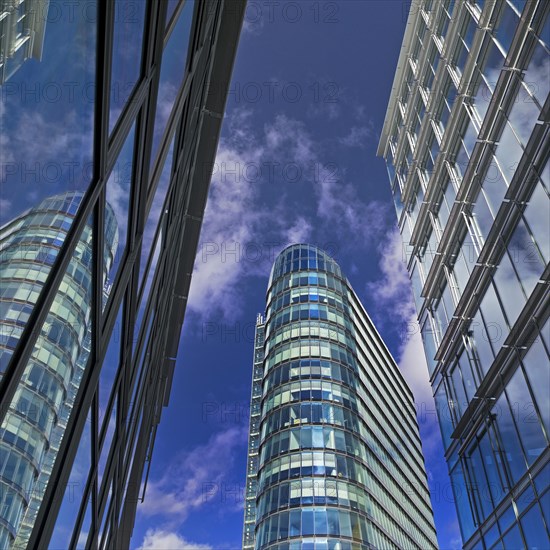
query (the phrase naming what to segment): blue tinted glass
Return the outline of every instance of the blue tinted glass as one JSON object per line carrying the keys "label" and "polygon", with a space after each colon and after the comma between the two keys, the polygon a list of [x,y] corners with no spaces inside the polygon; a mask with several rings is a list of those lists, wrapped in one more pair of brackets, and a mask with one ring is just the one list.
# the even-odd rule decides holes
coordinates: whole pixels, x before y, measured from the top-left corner
{"label": "blue tinted glass", "polygon": [[528,548],[533,549],[539,549],[548,548],[549,538],[544,525],[541,511],[538,505],[536,503],[520,520],[524,535]]}
{"label": "blue tinted glass", "polygon": [[161,67],[159,87],[159,95],[155,119],[151,163],[156,159],[160,140],[165,130],[168,119],[178,92],[187,73],[186,66],[194,4],[194,0],[187,0],[181,12],[163,53]]}
{"label": "blue tinted glass", "polygon": [[528,463],[532,464],[537,457],[541,454],[546,447],[546,440],[536,413],[535,407],[527,386],[522,370],[518,369],[507,385],[506,390],[512,408],[516,413],[516,420],[518,429]]}
{"label": "blue tinted glass", "polygon": [[474,527],[471,508],[469,502],[467,490],[461,465],[459,463],[451,474],[451,481],[455,500],[455,504],[457,508],[458,517],[463,540],[467,540],[471,535],[473,533]]}
{"label": "blue tinted glass", "polygon": [[508,467],[514,483],[517,482],[526,469],[526,465],[515,428],[512,413],[507,403],[504,394],[497,402],[494,411],[497,416],[497,423]]}
{"label": "blue tinted glass", "polygon": [[129,217],[129,208],[131,192],[133,185],[133,162],[135,122],[131,128],[117,160],[106,184],[106,194],[107,204],[111,211],[106,214],[105,232],[116,235],[118,230],[117,245],[113,257],[106,259],[106,265],[110,268],[109,279],[113,283],[126,246]]}
{"label": "blue tinted glass", "polygon": [[132,0],[116,0],[111,81],[109,123],[109,132],[113,129],[118,117],[140,77],[141,59],[145,13],[147,2]]}
{"label": "blue tinted glass", "polygon": [[502,539],[503,544],[506,549],[515,550],[519,550],[525,548],[520,534],[518,525],[516,524]]}
{"label": "blue tinted glass", "polygon": [[507,53],[513,40],[514,34],[519,22],[519,18],[515,11],[508,5],[504,2],[502,2],[502,10],[499,22],[497,24],[494,31],[497,40]]}

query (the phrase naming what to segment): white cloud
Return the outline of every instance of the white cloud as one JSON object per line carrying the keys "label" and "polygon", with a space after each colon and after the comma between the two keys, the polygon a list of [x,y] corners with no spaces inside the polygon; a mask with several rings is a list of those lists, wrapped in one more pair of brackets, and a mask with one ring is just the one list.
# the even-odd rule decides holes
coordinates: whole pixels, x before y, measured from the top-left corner
{"label": "white cloud", "polygon": [[383,276],[380,280],[367,284],[367,290],[376,302],[383,306],[386,313],[385,317],[390,317],[401,323],[404,329],[415,312],[410,286],[410,282],[405,263],[404,249],[402,239],[397,228],[395,228],[379,246],[378,250],[381,255],[379,266]]}
{"label": "white cloud", "polygon": [[371,124],[370,126],[353,126],[350,131],[346,136],[338,138],[338,142],[343,145],[347,147],[357,147],[361,148],[365,146],[368,139],[374,136],[374,132]]}
{"label": "white cloud", "polygon": [[[180,525],[193,510],[199,509],[207,503],[217,499],[227,505],[235,504],[240,495],[234,495],[235,503],[229,502],[223,491],[224,484],[229,479],[236,455],[245,447],[248,430],[246,426],[234,426],[226,430],[213,435],[207,443],[196,447],[192,450],[178,455],[168,466],[160,479],[153,480],[148,484],[144,502],[138,505],[138,512],[145,516],[160,516],[167,525]],[[238,506],[230,506],[231,510],[238,510]]]}
{"label": "white cloud", "polygon": [[158,529],[154,530],[149,528],[146,533],[143,542],[136,550],[212,550],[212,547],[209,545],[193,543],[184,538],[177,533]]}
{"label": "white cloud", "polygon": [[11,201],[6,199],[0,198],[0,215],[3,217],[5,214],[7,216],[12,213],[12,203]]}
{"label": "white cloud", "polygon": [[412,296],[410,281],[406,268],[402,239],[396,227],[388,236],[385,242],[380,243],[379,251],[381,255],[379,264],[383,277],[378,281],[367,284],[367,290],[371,295],[373,300],[384,313],[383,318],[400,327],[401,342],[398,363],[400,369],[413,394],[416,406],[423,447],[426,454],[439,451],[441,439],[430,382],[425,353]]}
{"label": "white cloud", "polygon": [[285,241],[289,243],[303,243],[308,241],[311,234],[312,228],[311,224],[307,220],[300,216],[291,226],[286,229],[285,236]]}
{"label": "white cloud", "polygon": [[[226,319],[236,318],[240,311],[239,283],[247,276],[267,277],[275,254],[285,245],[322,236],[323,231],[330,240],[357,250],[357,242],[365,249],[379,241],[387,228],[388,207],[376,201],[367,203],[361,200],[354,185],[347,181],[344,169],[328,161],[320,143],[315,142],[302,122],[279,114],[259,132],[252,130],[252,110],[239,107],[226,117],[228,137],[221,140],[214,168],[189,298],[189,308],[203,319],[220,315]],[[269,199],[269,206],[261,203],[272,191],[276,185],[277,195]],[[297,197],[306,201],[297,209]],[[310,211],[316,222],[306,217]]]}
{"label": "white cloud", "polygon": [[378,241],[387,228],[388,206],[378,201],[364,202],[359,198],[355,185],[347,181],[345,168],[332,161],[321,149],[319,144],[314,141],[302,122],[279,115],[266,132],[268,146],[271,151],[286,152],[286,158],[291,158],[301,167],[312,169],[308,175],[312,184],[317,207],[317,215],[325,222],[329,222],[336,235],[342,240],[353,238],[353,243],[348,243],[356,249],[358,243],[364,248]]}
{"label": "white cloud", "polygon": [[247,176],[247,170],[253,170],[260,166],[264,147],[250,143],[247,111],[236,111],[235,118],[230,123],[232,140],[221,140],[214,167],[210,191],[201,232],[201,240],[195,264],[189,300],[189,308],[204,317],[210,316],[213,312],[218,311],[228,318],[236,314],[235,305],[239,302],[235,288],[248,266],[248,262],[242,261],[241,252],[257,238],[262,215],[256,205],[258,190],[258,183],[251,174]]}

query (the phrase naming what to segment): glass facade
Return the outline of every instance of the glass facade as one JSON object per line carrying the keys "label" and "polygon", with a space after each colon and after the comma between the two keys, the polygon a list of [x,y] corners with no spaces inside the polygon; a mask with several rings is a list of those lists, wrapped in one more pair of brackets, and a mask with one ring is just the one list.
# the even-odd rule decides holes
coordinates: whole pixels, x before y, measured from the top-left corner
{"label": "glass facade", "polygon": [[550,544],[550,397],[550,326],[549,322],[550,198],[549,136],[550,42],[549,2],[543,1],[516,2],[432,1],[417,0],[412,4],[378,152],[386,160],[420,325],[465,549],[520,548],[547,548]]}
{"label": "glass facade", "polygon": [[[73,2],[0,1],[0,69],[2,73],[2,148],[0,236],[0,548],[124,548],[130,545],[137,502],[143,498],[158,423],[169,396],[192,271],[235,53],[244,15],[245,0]],[[216,81],[216,94],[208,86]],[[12,41],[22,46],[16,53]]]}
{"label": "glass facade", "polygon": [[259,459],[257,475],[255,548],[291,549],[436,548],[437,543],[412,395],[390,354],[337,263],[324,252],[310,245],[293,245],[282,252],[275,261],[268,286],[263,357]]}

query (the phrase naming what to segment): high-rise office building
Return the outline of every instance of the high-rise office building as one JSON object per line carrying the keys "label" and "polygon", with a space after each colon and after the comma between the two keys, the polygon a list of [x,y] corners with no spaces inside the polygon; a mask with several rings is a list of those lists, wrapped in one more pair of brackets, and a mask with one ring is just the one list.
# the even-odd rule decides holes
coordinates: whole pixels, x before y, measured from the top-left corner
{"label": "high-rise office building", "polygon": [[[10,547],[16,537],[19,545],[25,547],[28,534],[19,533],[25,517],[32,518],[40,504],[43,486],[47,483],[66,425],[90,351],[91,313],[89,297],[92,291],[92,227],[88,224],[82,233],[73,258],[38,337],[37,342],[0,431],[0,548]],[[2,256],[0,275],[0,353],[4,367],[15,348],[67,233],[82,198],[82,193],[68,192],[45,200],[36,208],[16,218],[0,230],[0,252]],[[106,225],[108,237],[104,242],[106,259],[101,281],[104,286],[118,243],[118,227],[112,208],[106,205]]]}
{"label": "high-rise office building", "polygon": [[[29,278],[2,251],[2,276],[19,278],[1,286],[11,296],[9,309],[2,313],[0,420],[3,451],[17,457],[17,463],[2,459],[2,506],[11,513],[6,519],[0,515],[1,547],[66,548],[79,545],[96,548],[129,548],[137,503],[146,496],[146,481],[161,413],[168,401],[195,256],[231,73],[244,14],[245,0],[120,1],[112,2],[37,3],[47,23],[40,64],[30,60],[19,66],[2,89],[2,154],[0,220],[5,238],[10,232],[15,254],[35,254],[38,260],[27,267]],[[79,204],[71,203],[69,215],[36,221],[40,234],[22,233],[12,213],[33,212],[47,197],[60,196],[71,190],[81,194]],[[61,223],[53,244],[40,224]],[[114,250],[112,213],[118,222],[118,248]],[[53,419],[61,406],[55,384],[61,385],[65,408]],[[21,236],[34,241],[21,248]],[[23,2],[10,2],[10,7],[24,8]],[[109,293],[103,285],[108,271]],[[36,459],[44,454],[40,472]]]}
{"label": "high-rise office building", "polygon": [[[251,434],[247,484],[255,473],[257,479],[255,549],[330,549],[349,550],[361,548],[437,548],[437,542],[412,394],[387,348],[337,263],[323,251],[311,245],[300,244],[288,247],[276,258],[269,280],[265,321],[258,321],[254,361],[252,411],[256,411],[259,399],[256,390],[261,382],[261,422],[259,426],[259,448]],[[247,490],[244,537],[249,545],[248,507],[254,508]],[[251,416],[251,429],[258,434],[258,421]]]}
{"label": "high-rise office building", "polygon": [[465,548],[547,548],[550,544],[550,368],[549,283],[550,273],[550,169],[548,165],[550,108],[550,3],[546,1],[428,1],[420,0],[412,2],[378,152],[385,157],[407,260],[461,530]]}

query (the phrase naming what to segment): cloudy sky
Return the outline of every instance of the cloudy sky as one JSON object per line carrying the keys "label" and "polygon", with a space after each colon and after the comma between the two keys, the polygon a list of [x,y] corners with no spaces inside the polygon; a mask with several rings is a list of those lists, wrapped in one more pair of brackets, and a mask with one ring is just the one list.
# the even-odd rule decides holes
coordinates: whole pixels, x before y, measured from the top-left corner
{"label": "cloudy sky", "polygon": [[170,404],[159,428],[145,502],[139,508],[131,547],[144,549],[163,548],[238,549],[241,543],[249,400],[250,396],[254,322],[257,313],[263,311],[268,274],[274,257],[287,244],[306,241],[323,247],[336,258],[368,310],[415,393],[440,546],[444,549],[460,548],[460,538],[422,348],[416,329],[409,281],[403,266],[402,243],[395,227],[395,217],[384,161],[375,155],[406,21],[409,2],[373,0],[333,2],[262,2],[250,0],[240,43],[196,263]]}

